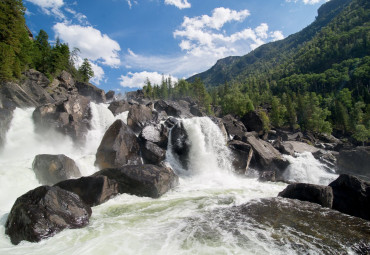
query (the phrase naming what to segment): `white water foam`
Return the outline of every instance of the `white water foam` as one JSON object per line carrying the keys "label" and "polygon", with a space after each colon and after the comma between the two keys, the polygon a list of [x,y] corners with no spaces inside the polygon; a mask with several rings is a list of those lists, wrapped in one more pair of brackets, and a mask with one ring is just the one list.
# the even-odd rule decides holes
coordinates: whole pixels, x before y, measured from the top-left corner
{"label": "white water foam", "polygon": [[294,182],[298,182],[314,184],[327,185],[331,182],[335,180],[339,175],[327,172],[323,164],[316,160],[313,155],[309,152],[305,152],[303,153],[297,154],[297,157],[286,155],[285,157],[290,163],[290,164],[284,173],[283,178],[288,181]]}
{"label": "white water foam", "polygon": [[[282,183],[262,183],[254,179],[242,178],[231,173],[230,156],[221,133],[216,125],[207,118],[196,118],[183,120],[191,142],[189,171],[187,176],[180,168],[180,186],[158,199],[145,198],[124,194],[118,196],[99,206],[94,207],[89,226],[83,229],[65,230],[51,238],[37,243],[24,242],[14,247],[10,242],[9,237],[5,235],[5,222],[10,209],[16,198],[29,190],[39,186],[31,167],[34,156],[39,153],[64,153],[86,167],[85,173],[93,172],[94,155],[99,141],[110,124],[117,118],[127,118],[127,113],[115,118],[107,111],[106,106],[92,104],[92,129],[87,136],[88,138],[85,148],[75,148],[67,136],[50,143],[46,137],[36,138],[40,136],[33,132],[32,109],[25,110],[17,109],[14,115],[4,151],[0,156],[0,254],[67,254],[171,254],[265,254],[270,251],[276,254],[296,254],[289,244],[279,247],[272,242],[260,240],[262,235],[269,241],[270,232],[260,230],[256,232],[252,230],[241,234],[248,237],[249,242],[241,243],[228,232],[220,232],[222,239],[216,243],[211,240],[214,233],[203,230],[205,236],[209,235],[209,241],[198,241],[196,234],[189,226],[189,219],[193,217],[203,218],[215,208],[224,208],[242,204],[257,198],[274,197],[287,186]],[[175,160],[168,158],[169,163],[177,170]],[[313,254],[321,251],[306,251]],[[293,164],[295,170],[301,166]],[[20,146],[24,143],[25,147]]]}

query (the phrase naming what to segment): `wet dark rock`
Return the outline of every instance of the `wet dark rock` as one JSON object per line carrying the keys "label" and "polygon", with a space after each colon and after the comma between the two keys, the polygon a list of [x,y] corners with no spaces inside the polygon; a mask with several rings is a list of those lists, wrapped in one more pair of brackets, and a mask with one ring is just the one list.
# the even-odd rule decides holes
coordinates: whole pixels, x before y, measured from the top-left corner
{"label": "wet dark rock", "polygon": [[127,101],[121,100],[119,101],[115,101],[111,103],[110,104],[108,108],[113,114],[115,116],[123,112],[128,111],[130,110],[131,106]]}
{"label": "wet dark rock", "polygon": [[5,233],[9,235],[12,243],[17,244],[24,240],[32,242],[38,242],[43,239],[53,236],[58,233],[67,228],[81,228],[88,225],[91,214],[91,208],[82,201],[79,196],[71,192],[62,189],[58,187],[42,186],[30,191],[18,198],[12,208],[7,220],[5,227]]}
{"label": "wet dark rock", "polygon": [[208,115],[200,108],[198,107],[200,106],[194,105],[192,106],[190,106],[190,113],[195,116],[199,117],[203,117]]}
{"label": "wet dark rock", "polygon": [[109,90],[105,95],[107,101],[111,101],[115,100],[116,96],[115,98],[115,91]]}
{"label": "wet dark rock", "polygon": [[5,143],[6,135],[10,127],[11,122],[13,117],[13,110],[9,109],[4,109],[0,108],[0,151]]}
{"label": "wet dark rock", "polygon": [[139,133],[146,125],[157,121],[157,114],[154,112],[148,107],[144,105],[132,105],[130,108],[128,115],[127,122],[128,126],[135,132]]}
{"label": "wet dark rock", "polygon": [[332,169],[336,168],[337,157],[339,153],[335,151],[318,150],[317,152],[312,153],[314,157],[318,160],[323,164],[329,168]]}
{"label": "wet dark rock", "polygon": [[91,112],[90,107],[90,101],[85,97],[77,95],[74,95],[69,97],[66,101],[59,102],[54,104],[49,104],[41,106],[36,108],[33,114],[33,119],[37,128],[37,131],[42,132],[51,128],[53,128],[58,131],[66,135],[69,135],[74,141],[81,142],[85,142],[85,136],[90,127]]}
{"label": "wet dark rock", "polygon": [[97,151],[95,165],[99,167],[99,169],[111,168],[120,167],[127,164],[141,164],[140,151],[140,147],[135,134],[122,120],[116,120],[109,128],[106,132]]}
{"label": "wet dark rock", "polygon": [[172,151],[184,168],[185,169],[187,169],[188,165],[188,159],[190,148],[190,142],[188,139],[188,135],[185,129],[183,122],[180,121],[172,128],[171,133],[171,138]]}
{"label": "wet dark rock", "polygon": [[253,156],[253,150],[251,146],[241,141],[235,140],[233,140],[228,143],[228,147],[231,151],[233,155],[233,161],[232,161],[234,169],[239,173],[241,174],[245,174],[249,167],[249,165]]}
{"label": "wet dark rock", "polygon": [[160,125],[148,125],[144,127],[139,135],[139,139],[140,143],[144,143],[148,141],[157,145],[163,149],[167,149],[168,139],[168,129],[162,124]]}
{"label": "wet dark rock", "polygon": [[42,154],[38,154],[35,158],[32,165],[33,171],[34,171],[39,182],[44,185],[53,185],[59,182],[67,179],[72,178],[80,177],[81,175],[80,171],[74,160],[62,154],[56,155]]}
{"label": "wet dark rock", "polygon": [[155,110],[159,111],[157,112],[165,111],[168,116],[179,117],[181,116],[181,111],[178,106],[177,108],[172,105],[169,105],[166,101],[162,100],[158,100],[154,105]]}
{"label": "wet dark rock", "polygon": [[242,122],[237,120],[231,115],[227,115],[222,118],[222,120],[223,122],[226,130],[229,136],[233,137],[236,135],[240,136],[238,137],[243,137],[245,133],[246,131],[247,133],[247,129]]}
{"label": "wet dark rock", "polygon": [[165,160],[166,156],[166,150],[163,149],[157,145],[149,141],[144,141],[146,142],[141,143],[141,154],[145,164],[152,164],[157,165],[164,160]]}
{"label": "wet dark rock", "polygon": [[263,128],[263,122],[257,111],[250,111],[241,118],[241,121],[247,129],[249,131],[255,131],[260,135],[262,135],[264,133]]}
{"label": "wet dark rock", "polygon": [[167,128],[171,128],[176,125],[179,121],[179,120],[173,117],[169,117],[165,122],[164,124]]}
{"label": "wet dark rock", "polygon": [[338,173],[349,174],[358,176],[363,179],[370,181],[370,146],[365,147],[357,147],[353,149],[340,151],[337,159]]}
{"label": "wet dark rock", "polygon": [[327,186],[318,185],[302,183],[296,183],[288,185],[282,192],[280,192],[278,196],[293,199],[297,199],[303,201],[307,201],[313,203],[319,204],[324,207],[332,208],[333,202],[333,192],[331,187]]}
{"label": "wet dark rock", "polygon": [[105,169],[98,172],[93,175],[96,176],[107,176],[111,180],[116,181],[118,185],[118,189],[120,193],[126,193],[139,196],[143,196],[148,197],[157,198],[161,196],[168,191],[178,185],[178,176],[169,168],[162,167],[146,164],[148,165],[128,165],[118,168]]}
{"label": "wet dark rock", "polygon": [[263,171],[259,173],[259,178],[257,179],[261,182],[275,182],[276,180],[276,175],[275,171]]}
{"label": "wet dark rock", "polygon": [[104,90],[100,89],[92,84],[90,83],[76,82],[75,85],[77,89],[79,94],[86,97],[91,99],[91,101],[98,103],[104,103],[106,102],[106,98]]}
{"label": "wet dark rock", "polygon": [[341,174],[336,180],[328,185],[333,189],[334,199],[332,208],[346,214],[362,218],[366,220],[370,220],[370,183],[363,181],[356,177],[344,174]]}
{"label": "wet dark rock", "polygon": [[87,177],[82,177],[78,179],[72,179],[63,181],[58,183],[54,185],[62,189],[72,192],[76,194],[81,198],[83,202],[89,206],[96,206],[101,204],[107,201],[114,196],[119,194],[118,189],[118,184],[113,180],[108,179],[106,176],[89,176]]}
{"label": "wet dark rock", "polygon": [[280,174],[290,164],[287,160],[283,158],[281,154],[269,143],[260,139],[258,139],[253,136],[248,136],[250,137],[246,137],[246,142],[252,147],[254,154],[252,159],[251,166],[260,170],[265,171],[275,171]]}

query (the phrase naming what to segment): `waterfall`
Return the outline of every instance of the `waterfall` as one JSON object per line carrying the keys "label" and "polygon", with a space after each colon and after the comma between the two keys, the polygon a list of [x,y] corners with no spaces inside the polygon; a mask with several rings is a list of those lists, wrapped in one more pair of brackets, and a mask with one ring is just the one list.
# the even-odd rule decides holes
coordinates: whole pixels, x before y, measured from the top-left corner
{"label": "waterfall", "polygon": [[284,173],[283,177],[286,181],[308,183],[314,184],[327,185],[334,180],[339,176],[336,174],[330,173],[325,169],[324,165],[317,160],[310,152],[306,152],[298,154],[297,153],[297,157],[294,157],[286,155],[285,157],[290,163],[290,164]]}

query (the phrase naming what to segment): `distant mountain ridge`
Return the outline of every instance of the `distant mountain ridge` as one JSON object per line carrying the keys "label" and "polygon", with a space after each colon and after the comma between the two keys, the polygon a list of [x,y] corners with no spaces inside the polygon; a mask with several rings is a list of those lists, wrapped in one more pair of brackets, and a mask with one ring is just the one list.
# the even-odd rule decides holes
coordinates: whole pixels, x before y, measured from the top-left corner
{"label": "distant mountain ridge", "polygon": [[214,66],[208,70],[188,78],[187,81],[192,82],[197,78],[201,79],[207,87],[212,87],[220,85],[233,80],[241,80],[254,74],[263,72],[268,73],[273,69],[289,60],[295,55],[325,27],[337,17],[352,1],[350,0],[331,0],[321,6],[318,10],[318,15],[314,22],[299,32],[291,35],[284,39],[279,41],[268,43],[241,57],[237,56],[232,56],[218,60]]}

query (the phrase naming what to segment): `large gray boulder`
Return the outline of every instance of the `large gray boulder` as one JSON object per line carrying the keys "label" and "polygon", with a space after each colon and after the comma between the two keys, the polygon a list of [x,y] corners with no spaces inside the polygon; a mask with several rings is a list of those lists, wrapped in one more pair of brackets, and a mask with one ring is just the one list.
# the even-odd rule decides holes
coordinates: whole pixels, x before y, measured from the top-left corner
{"label": "large gray boulder", "polygon": [[104,169],[94,174],[94,176],[105,176],[114,181],[118,183],[118,189],[120,193],[126,193],[139,196],[143,196],[155,198],[159,197],[171,189],[178,185],[178,176],[174,173],[172,169],[153,165],[128,165],[118,168]]}
{"label": "large gray boulder", "polygon": [[293,199],[297,199],[303,201],[307,201],[313,203],[319,204],[324,207],[332,208],[333,202],[333,192],[331,187],[327,186],[318,185],[302,183],[295,183],[287,186],[283,191],[277,195],[281,197]]}
{"label": "large gray boulder", "polygon": [[257,111],[251,111],[247,113],[241,118],[241,121],[248,130],[249,131],[255,131],[260,135],[262,135],[264,133],[263,128],[263,122],[260,116]]}
{"label": "large gray boulder", "polygon": [[251,166],[259,170],[264,171],[276,171],[278,176],[290,164],[287,160],[283,158],[281,154],[269,143],[260,139],[258,139],[253,136],[246,137],[246,142],[253,148],[254,155],[252,159]]}
{"label": "large gray boulder", "polygon": [[36,156],[33,162],[32,167],[35,173],[37,178],[41,184],[46,185],[53,185],[58,182],[72,178],[80,177],[81,175],[80,171],[78,167],[72,159],[62,154],[58,155],[41,154]]}
{"label": "large gray boulder", "polygon": [[127,123],[130,128],[135,132],[138,133],[147,125],[151,123],[156,122],[157,118],[157,114],[151,110],[151,108],[144,105],[132,105],[129,111],[127,119]]}
{"label": "large gray boulder", "polygon": [[190,111],[190,104],[184,101],[178,101],[180,102],[174,101],[170,101],[158,100],[154,105],[154,107],[156,111],[160,112],[165,111],[168,116],[184,118],[189,117],[194,117],[192,113]]}
{"label": "large gray boulder", "polygon": [[159,125],[153,125],[148,125],[144,127],[139,135],[139,139],[140,143],[144,143],[148,141],[157,145],[163,149],[167,149],[168,141],[168,130],[163,124]]}
{"label": "large gray boulder", "polygon": [[118,187],[117,183],[113,180],[108,179],[106,176],[90,176],[86,177],[82,177],[78,179],[72,179],[63,181],[58,183],[54,185],[68,191],[72,192],[76,194],[81,198],[83,202],[89,206],[95,206],[100,205],[119,193],[118,191]]}
{"label": "large gray boulder", "polygon": [[228,147],[231,151],[233,154],[233,166],[237,173],[245,174],[249,167],[249,165],[253,156],[253,150],[251,146],[241,141],[235,140],[233,140],[228,143]]}
{"label": "large gray boulder", "polygon": [[28,192],[17,199],[11,210],[5,225],[5,233],[9,235],[12,243],[17,244],[24,240],[32,242],[38,242],[49,237],[53,236],[58,233],[67,228],[81,228],[87,226],[92,212],[90,207],[83,202],[78,195],[62,189],[58,187],[42,186]]}
{"label": "large gray boulder", "polygon": [[329,184],[333,191],[334,199],[332,208],[346,214],[362,218],[366,220],[370,220],[370,182],[363,181],[356,177],[344,174],[341,174],[336,180]]}
{"label": "large gray boulder", "polygon": [[368,181],[370,181],[370,147],[368,146],[366,147],[357,147],[353,149],[345,150],[340,151],[337,157],[337,162],[338,172],[345,174],[355,175]]}
{"label": "large gray boulder", "polygon": [[106,132],[97,151],[95,165],[99,167],[99,169],[112,168],[116,168],[128,164],[134,165],[141,164],[140,151],[140,146],[137,140],[135,133],[121,120],[116,120],[109,128]]}
{"label": "large gray boulder", "polygon": [[124,100],[119,100],[121,101],[115,101],[111,103],[110,104],[108,108],[113,114],[115,116],[123,112],[128,111],[129,111],[132,105],[133,104],[131,104]]}
{"label": "large gray boulder", "polygon": [[163,149],[157,145],[149,141],[144,141],[146,142],[141,143],[141,154],[145,164],[150,164],[159,165],[166,157],[166,150]]}
{"label": "large gray boulder", "polygon": [[86,134],[90,127],[91,114],[90,105],[90,101],[85,97],[78,95],[73,95],[68,97],[67,101],[63,101],[53,104],[49,104],[41,106],[36,108],[33,114],[33,119],[36,125],[37,131],[42,132],[51,128],[71,137],[74,141],[79,142],[85,142],[85,138]]}
{"label": "large gray boulder", "polygon": [[83,96],[87,97],[91,99],[91,101],[98,103],[104,103],[106,102],[106,98],[104,90],[100,89],[92,84],[90,83],[76,82],[75,85],[77,89],[79,94]]}
{"label": "large gray boulder", "polygon": [[244,135],[247,131],[247,129],[241,121],[239,121],[229,114],[229,115],[224,116],[222,119],[223,122],[226,130],[229,136],[233,137],[236,136],[243,137]]}
{"label": "large gray boulder", "polygon": [[50,91],[50,94],[56,102],[63,101],[67,100],[70,95],[77,94],[78,92],[76,87],[75,86],[75,81],[70,73],[66,72],[67,71],[62,71],[60,75],[52,81],[52,82],[48,88],[48,91]]}

